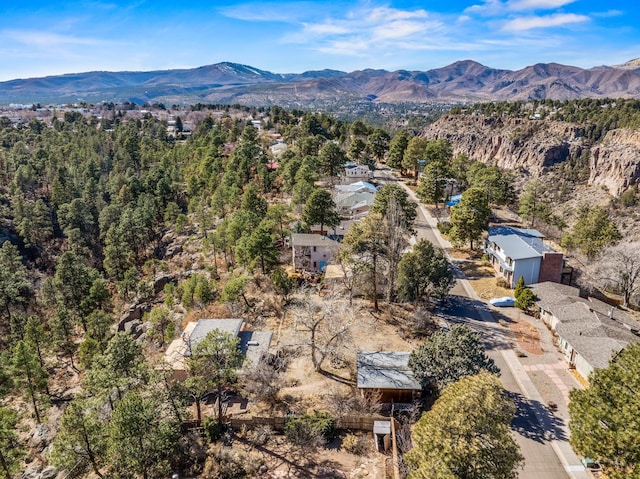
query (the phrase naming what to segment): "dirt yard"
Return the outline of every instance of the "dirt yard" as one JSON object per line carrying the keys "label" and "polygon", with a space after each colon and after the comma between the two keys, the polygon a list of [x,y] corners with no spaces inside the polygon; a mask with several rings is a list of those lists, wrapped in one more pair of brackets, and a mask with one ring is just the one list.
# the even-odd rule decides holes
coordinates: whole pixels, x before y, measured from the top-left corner
{"label": "dirt yard", "polygon": [[[375,312],[369,301],[358,299],[354,301],[354,315],[349,319],[351,326],[347,332],[341,345],[323,361],[321,372],[316,372],[311,361],[308,346],[310,335],[294,305],[284,317],[272,316],[263,318],[264,328],[275,332],[271,345],[272,350],[283,349],[290,352],[291,358],[285,373],[285,387],[281,389],[279,396],[287,410],[299,412],[326,411],[337,415],[337,408],[359,394],[356,388],[356,356],[358,351],[411,351],[419,344],[423,336],[417,335],[415,325],[420,324],[419,332],[423,335],[436,328],[428,314],[411,306],[389,305],[381,302],[379,311]],[[245,456],[251,455],[266,466],[268,472],[260,476],[267,478],[360,478],[383,479],[387,477],[389,455],[375,452],[372,431],[354,432],[362,437],[370,449],[363,455],[357,455],[347,452],[342,446],[343,432],[324,448],[303,451],[287,442],[283,436],[273,433],[264,444],[257,446],[247,439],[246,434],[234,430],[233,453]],[[267,405],[245,400],[237,400],[228,408],[227,413],[237,418],[268,417],[274,414],[273,408]],[[312,292],[307,295],[309,300],[319,303],[332,300]],[[214,405],[207,405],[207,414],[215,415]]]}
{"label": "dirt yard", "polygon": [[523,319],[519,319],[519,315],[513,315],[509,324],[509,327],[512,333],[517,342],[519,348],[528,354],[533,355],[542,355],[544,351],[541,345],[540,338],[540,334],[537,328],[533,326]]}

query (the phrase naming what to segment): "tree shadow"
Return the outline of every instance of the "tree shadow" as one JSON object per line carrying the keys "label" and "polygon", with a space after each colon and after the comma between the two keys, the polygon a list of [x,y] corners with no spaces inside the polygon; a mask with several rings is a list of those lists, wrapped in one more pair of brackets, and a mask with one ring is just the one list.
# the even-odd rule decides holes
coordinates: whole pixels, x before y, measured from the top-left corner
{"label": "tree shadow", "polygon": [[289,473],[293,472],[296,478],[306,479],[317,478],[346,478],[345,474],[339,471],[340,463],[325,458],[326,454],[318,454],[318,449],[307,447],[299,447],[289,443],[273,443],[274,447],[269,447],[269,444],[263,445],[256,444],[247,439],[233,434],[233,440],[243,444],[246,450],[253,449],[273,461],[270,467],[271,471],[283,466],[287,467]]}
{"label": "tree shadow", "polygon": [[515,415],[511,425],[512,430],[524,437],[539,443],[555,440],[564,441],[568,439],[563,427],[565,424],[563,419],[555,415],[549,407],[535,400],[528,399],[518,393],[512,392],[506,392],[507,396],[513,400],[516,407]]}
{"label": "tree shadow", "polygon": [[322,375],[337,382],[353,387],[357,384],[355,382],[353,379],[345,378],[342,377],[334,373],[322,369],[318,372]]}

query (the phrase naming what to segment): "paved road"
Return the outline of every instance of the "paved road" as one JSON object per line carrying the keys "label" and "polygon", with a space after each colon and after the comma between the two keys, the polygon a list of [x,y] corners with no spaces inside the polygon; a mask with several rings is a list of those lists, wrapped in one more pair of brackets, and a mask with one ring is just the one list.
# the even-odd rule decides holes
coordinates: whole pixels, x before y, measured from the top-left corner
{"label": "paved road", "polygon": [[[463,323],[480,332],[484,344],[488,353],[494,360],[501,371],[501,379],[505,388],[514,400],[517,409],[512,429],[525,460],[524,468],[519,473],[520,479],[586,479],[591,477],[581,465],[568,443],[567,427],[549,411],[519,362],[513,348],[512,342],[507,330],[496,321],[485,303],[479,300],[461,271],[453,262],[455,274],[458,280],[451,293],[451,297],[447,305],[438,312],[445,327],[458,323]],[[418,203],[417,239],[423,238],[446,250],[450,245],[445,242],[435,228],[435,221],[419,203],[416,197],[404,184],[400,183],[408,191],[411,198]],[[389,170],[376,170],[376,178],[381,181],[398,181],[390,177]]]}

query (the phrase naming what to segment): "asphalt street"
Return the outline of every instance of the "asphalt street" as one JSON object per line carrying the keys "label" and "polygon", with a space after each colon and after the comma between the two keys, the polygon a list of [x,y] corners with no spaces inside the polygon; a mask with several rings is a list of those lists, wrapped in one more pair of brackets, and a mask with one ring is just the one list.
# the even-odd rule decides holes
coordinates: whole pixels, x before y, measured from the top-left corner
{"label": "asphalt street", "polygon": [[[508,329],[498,323],[490,312],[487,305],[478,299],[454,261],[454,273],[458,279],[447,303],[438,312],[443,327],[448,327],[454,324],[465,324],[479,332],[487,352],[501,370],[500,376],[506,391],[513,399],[516,406],[516,415],[512,424],[512,431],[525,459],[524,467],[519,472],[519,479],[583,479],[591,477],[580,464],[568,443],[567,428],[539,399],[539,395],[532,385],[518,361]],[[417,239],[425,239],[440,247],[448,246],[437,233],[434,221],[420,204],[414,194],[403,184],[399,182],[407,190],[411,197],[418,205],[418,216],[416,221]],[[376,180],[383,182],[397,181],[388,170],[376,170]]]}

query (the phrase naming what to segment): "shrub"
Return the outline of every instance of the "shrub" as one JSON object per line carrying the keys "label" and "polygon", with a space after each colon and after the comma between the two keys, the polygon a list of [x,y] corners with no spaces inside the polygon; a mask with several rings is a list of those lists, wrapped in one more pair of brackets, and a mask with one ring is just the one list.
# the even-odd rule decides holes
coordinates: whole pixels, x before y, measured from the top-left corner
{"label": "shrub", "polygon": [[451,224],[448,222],[437,222],[437,227],[441,234],[448,235],[451,229]]}
{"label": "shrub", "polygon": [[257,445],[265,445],[273,434],[274,432],[270,425],[259,425],[252,430],[248,432],[248,437],[251,442]]}
{"label": "shrub", "polygon": [[288,419],[285,425],[285,435],[288,441],[299,446],[316,447],[323,445],[333,434],[333,419],[327,412],[318,412],[311,414],[305,414],[298,416],[293,416]]}
{"label": "shrub", "polygon": [[220,448],[210,455],[205,465],[203,473],[200,477],[208,479],[239,479],[247,477],[255,477],[261,469],[264,464],[264,459],[256,454],[234,451],[224,448]]}
{"label": "shrub", "polygon": [[214,442],[220,439],[223,433],[223,428],[216,419],[208,417],[203,419],[202,424],[203,429],[206,436],[209,441]]}
{"label": "shrub", "polygon": [[351,434],[347,434],[344,438],[342,442],[342,448],[346,451],[352,454],[361,456],[367,454],[369,447],[369,442],[366,437],[359,435]]}
{"label": "shrub", "polygon": [[516,299],[515,306],[519,308],[524,310],[528,310],[533,304],[536,298],[534,294],[530,289],[525,287],[520,293]]}
{"label": "shrub", "polygon": [[510,285],[506,279],[502,277],[498,277],[496,280],[496,284],[498,287],[505,288],[510,288]]}

